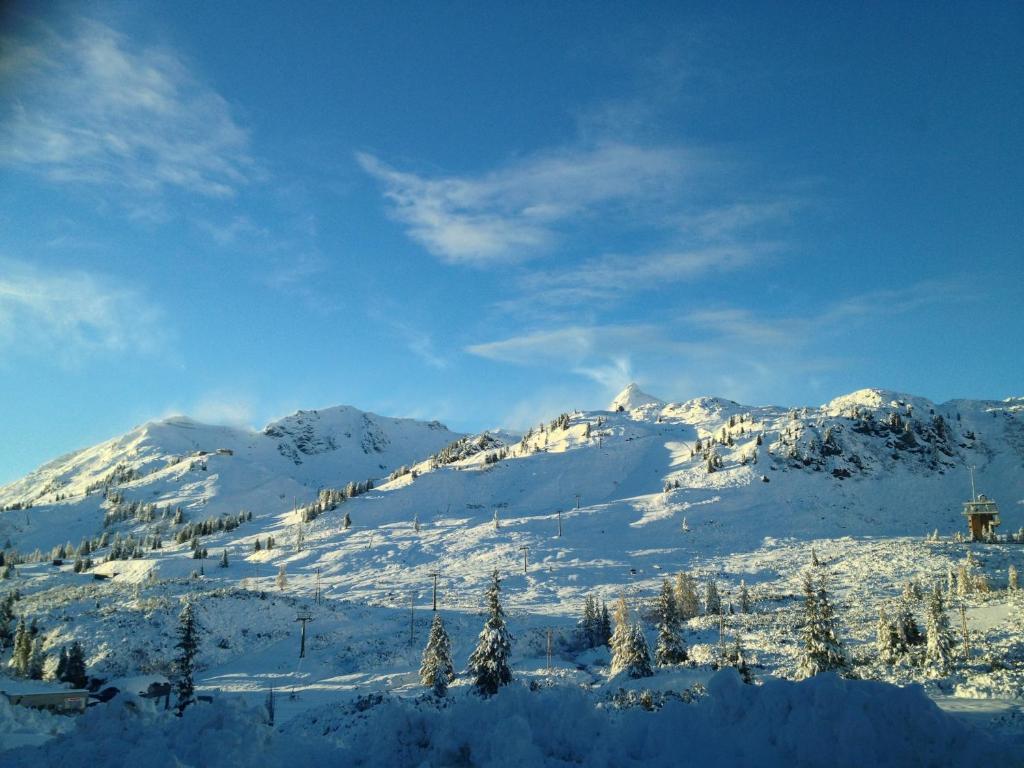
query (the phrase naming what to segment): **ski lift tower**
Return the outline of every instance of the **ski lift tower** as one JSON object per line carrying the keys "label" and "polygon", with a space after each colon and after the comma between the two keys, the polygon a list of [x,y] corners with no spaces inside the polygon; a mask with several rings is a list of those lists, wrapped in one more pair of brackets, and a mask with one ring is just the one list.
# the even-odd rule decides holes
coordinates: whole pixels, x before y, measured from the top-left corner
{"label": "ski lift tower", "polygon": [[975,541],[983,540],[993,533],[995,528],[1000,525],[999,513],[996,503],[982,494],[977,494],[974,481],[974,466],[970,467],[972,490],[972,500],[964,503],[964,515],[967,519],[969,535],[970,540]]}
{"label": "ski lift tower", "polygon": [[300,659],[305,658],[306,632],[306,627],[308,622],[313,620],[312,614],[307,610],[299,610],[296,621],[301,623],[300,653],[299,656]]}

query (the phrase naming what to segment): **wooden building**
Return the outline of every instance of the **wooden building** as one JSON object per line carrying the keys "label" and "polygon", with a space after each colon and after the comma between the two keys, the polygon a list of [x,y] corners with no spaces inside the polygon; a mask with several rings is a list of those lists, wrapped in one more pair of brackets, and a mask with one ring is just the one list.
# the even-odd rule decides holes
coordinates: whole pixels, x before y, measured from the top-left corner
{"label": "wooden building", "polygon": [[996,503],[992,500],[987,498],[983,493],[972,500],[964,503],[964,514],[967,518],[969,538],[974,541],[987,539],[996,527],[1000,525],[999,514]]}

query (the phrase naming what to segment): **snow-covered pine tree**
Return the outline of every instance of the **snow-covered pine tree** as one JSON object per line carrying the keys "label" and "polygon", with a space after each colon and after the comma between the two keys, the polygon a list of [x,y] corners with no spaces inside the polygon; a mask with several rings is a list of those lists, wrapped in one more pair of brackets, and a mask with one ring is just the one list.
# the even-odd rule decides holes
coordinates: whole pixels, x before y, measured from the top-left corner
{"label": "snow-covered pine tree", "polygon": [[[619,668],[620,672],[624,669],[631,678],[640,678],[653,676],[653,673],[648,645],[642,627],[640,623],[635,623],[630,626],[627,644],[627,654]],[[615,670],[614,658],[613,660],[613,674]]]}
{"label": "snow-covered pine tree", "polygon": [[351,520],[350,516],[348,512],[346,512],[343,519],[343,529],[348,530],[351,526]]}
{"label": "snow-covered pine tree", "polygon": [[600,619],[599,641],[598,645],[608,646],[612,635],[611,618],[606,603],[602,600]]}
{"label": "snow-covered pine tree", "polygon": [[600,616],[596,598],[589,595],[585,597],[582,616],[578,624],[578,631],[580,639],[580,645],[584,648],[588,649],[596,647],[599,643],[600,629]]}
{"label": "snow-covered pine tree", "polygon": [[41,636],[37,635],[32,641],[28,669],[28,676],[34,680],[41,680],[43,677],[43,672],[46,656],[43,650],[43,640]]}
{"label": "snow-covered pine tree", "polygon": [[219,562],[219,567],[224,568],[229,567],[229,563],[228,554],[226,549],[222,550],[222,555]]}
{"label": "snow-covered pine tree", "polygon": [[627,646],[631,630],[629,612],[624,596],[620,596],[615,604],[613,612],[615,625],[608,642],[612,656],[612,674],[617,673],[617,659],[621,660],[625,659],[628,652]]}
{"label": "snow-covered pine tree", "polygon": [[738,633],[737,633],[732,644],[727,651],[724,661],[727,665],[736,668],[743,682],[747,684],[753,684],[753,676],[746,659],[746,654],[742,646],[741,639]]}
{"label": "snow-covered pine tree", "polygon": [[944,674],[948,672],[951,666],[954,654],[954,642],[941,590],[937,583],[928,601],[926,617],[926,629],[927,641],[925,653],[925,665],[939,674]]}
{"label": "snow-covered pine tree", "polygon": [[55,672],[56,679],[61,682],[66,682],[68,658],[66,647],[61,646],[58,658],[58,662]]}
{"label": "snow-covered pine tree", "polygon": [[1018,572],[1016,568],[1013,564],[1010,564],[1008,568],[1008,590],[1013,591],[1018,589]]}
{"label": "snow-covered pine tree", "polygon": [[25,623],[23,615],[16,626],[11,664],[18,675],[27,676],[29,672],[29,666],[32,648],[32,639]]}
{"label": "snow-covered pine tree", "polygon": [[746,614],[751,612],[751,602],[749,592],[744,580],[741,580],[739,595],[740,612]]}
{"label": "snow-covered pine tree", "polygon": [[194,692],[193,676],[195,657],[198,651],[198,633],[191,602],[187,598],[179,615],[178,642],[175,647],[179,649],[179,654],[175,663],[177,699],[177,708],[180,715],[193,700]]}
{"label": "snow-covered pine tree", "polygon": [[72,644],[67,657],[67,664],[63,680],[71,684],[73,688],[81,689],[86,687],[88,680],[86,669],[84,651],[79,641],[75,640]]}
{"label": "snow-covered pine tree", "polygon": [[876,649],[879,658],[883,663],[892,664],[903,652],[901,643],[895,622],[890,617],[883,604],[879,610],[879,615],[876,627]]}
{"label": "snow-covered pine tree", "polygon": [[722,610],[721,599],[717,586],[713,579],[709,579],[706,585],[705,598],[705,615],[720,615]]}
{"label": "snow-covered pine tree", "polygon": [[805,618],[803,632],[803,647],[798,667],[798,677],[805,678],[830,670],[839,670],[846,666],[846,657],[835,630],[835,616],[827,593],[825,573],[820,574],[816,584],[812,572],[806,572],[803,577],[804,605]]}
{"label": "snow-covered pine tree", "polygon": [[286,563],[282,563],[279,567],[278,573],[276,577],[276,585],[279,590],[283,591],[287,585]]}
{"label": "snow-covered pine tree", "polygon": [[439,613],[435,612],[427,644],[423,653],[421,665],[419,672],[421,684],[433,689],[437,695],[441,696],[445,694],[448,685],[454,676],[454,669],[451,658],[451,652],[450,639],[445,629],[443,621]]}
{"label": "snow-covered pine tree", "polygon": [[678,618],[682,622],[698,616],[700,603],[697,593],[695,579],[686,573],[680,573],[676,575],[675,588],[675,594]]}
{"label": "snow-covered pine tree", "polygon": [[500,602],[500,581],[497,569],[494,569],[486,595],[488,606],[488,617],[478,638],[478,643],[469,661],[469,670],[474,676],[474,684],[478,692],[486,696],[496,694],[499,688],[511,681],[511,671],[509,661],[512,639],[506,625],[503,609]]}
{"label": "snow-covered pine tree", "polygon": [[664,579],[657,603],[658,621],[658,639],[655,651],[655,659],[657,664],[661,666],[680,663],[686,660],[687,654],[685,647],[678,634],[678,618],[673,590],[668,580]]}
{"label": "snow-covered pine tree", "polygon": [[924,644],[924,638],[915,619],[913,611],[913,599],[904,594],[898,601],[895,618],[895,622],[898,635],[900,652],[905,653],[912,647]]}

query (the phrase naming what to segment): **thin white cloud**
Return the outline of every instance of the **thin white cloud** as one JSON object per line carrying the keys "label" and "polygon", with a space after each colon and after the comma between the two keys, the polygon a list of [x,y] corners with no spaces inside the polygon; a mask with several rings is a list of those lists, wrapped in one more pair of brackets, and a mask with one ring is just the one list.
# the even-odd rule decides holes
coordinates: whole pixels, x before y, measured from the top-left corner
{"label": "thin white cloud", "polygon": [[519,296],[498,303],[497,307],[507,313],[520,314],[534,308],[546,311],[551,307],[610,301],[701,279],[713,274],[737,270],[765,258],[773,250],[769,244],[712,245],[693,249],[634,254],[611,254],[584,260],[569,268],[531,270],[520,277],[517,284]]}
{"label": "thin white cloud", "polygon": [[229,197],[258,172],[249,154],[247,132],[235,122],[227,101],[193,74],[185,62],[170,49],[142,47],[105,25],[81,20],[67,36],[51,30],[33,44],[5,39],[0,46],[0,77],[5,82],[6,106],[0,113],[0,164],[38,172],[55,181],[126,188],[133,193],[155,194],[168,187],[211,197]]}
{"label": "thin white cloud", "polygon": [[953,283],[926,282],[851,296],[804,314],[771,314],[738,307],[720,307],[695,310],[660,319],[659,323],[614,324],[575,324],[532,330],[521,334],[468,346],[466,352],[494,361],[579,375],[599,384],[609,393],[636,379],[671,384],[665,388],[668,396],[718,394],[742,401],[791,390],[794,386],[805,385],[809,377],[834,370],[850,363],[835,346],[835,335],[848,332],[852,323],[868,327],[897,315],[912,313],[926,305],[964,294]]}
{"label": "thin white cloud", "polygon": [[552,245],[557,239],[559,227],[580,217],[615,208],[635,210],[643,203],[653,204],[669,195],[708,161],[699,153],[679,147],[646,147],[621,143],[609,143],[587,148],[573,148],[543,153],[478,176],[440,176],[432,178],[394,169],[371,154],[360,153],[355,156],[361,167],[383,185],[386,197],[390,200],[394,217],[406,226],[408,235],[446,263],[478,265],[523,260]]}
{"label": "thin white cloud", "polygon": [[162,312],[147,298],[134,288],[113,277],[77,270],[61,271],[43,270],[19,261],[0,258],[0,351],[47,358],[68,365],[74,365],[96,354],[152,354],[164,351],[168,341]]}

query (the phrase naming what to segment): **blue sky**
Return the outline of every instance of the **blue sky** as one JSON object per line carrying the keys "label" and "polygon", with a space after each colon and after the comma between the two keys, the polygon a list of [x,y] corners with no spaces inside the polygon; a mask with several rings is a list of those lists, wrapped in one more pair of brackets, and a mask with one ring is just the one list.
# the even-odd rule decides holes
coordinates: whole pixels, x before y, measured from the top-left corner
{"label": "blue sky", "polygon": [[524,425],[573,407],[600,407],[630,380],[669,400],[711,393],[755,404],[817,404],[859,387],[880,386],[942,399],[1024,395],[1020,344],[1024,336],[1024,6],[1018,3],[733,4],[467,3],[131,3],[65,3],[40,14],[34,4],[6,4],[0,18],[0,340],[0,481],[10,480],[46,460],[170,413],[255,427],[293,410],[346,403],[385,414],[437,418],[460,430]]}

